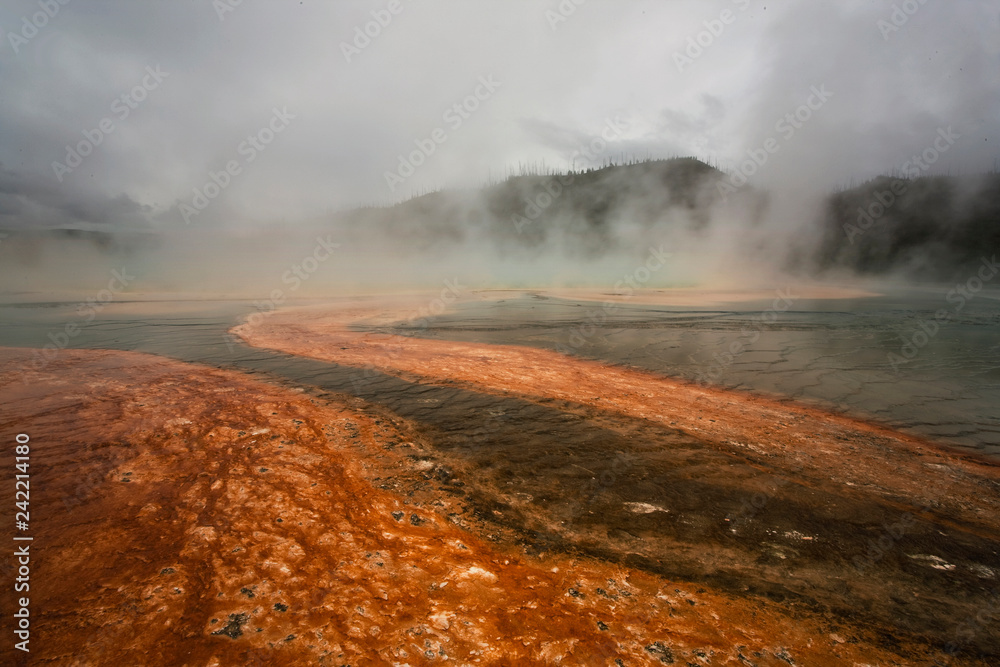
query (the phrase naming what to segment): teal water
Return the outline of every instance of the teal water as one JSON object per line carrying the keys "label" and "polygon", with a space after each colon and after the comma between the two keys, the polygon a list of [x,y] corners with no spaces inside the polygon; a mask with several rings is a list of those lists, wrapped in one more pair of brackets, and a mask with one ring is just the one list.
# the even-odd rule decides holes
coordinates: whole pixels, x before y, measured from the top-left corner
{"label": "teal water", "polygon": [[[948,300],[946,288],[930,288],[885,296],[844,300],[768,299],[760,302],[683,308],[620,303],[608,307],[596,302],[577,302],[529,294],[507,299],[462,302],[455,310],[413,325],[379,327],[380,331],[440,339],[542,347],[676,377],[789,398],[873,420],[959,448],[1000,457],[1000,291],[985,288],[961,305]],[[139,316],[109,307],[91,319],[81,315],[74,302],[0,304],[0,345],[38,348],[68,343],[69,347],[135,350],[298,381],[304,378],[289,370],[298,361],[293,357],[245,347],[224,332],[255,308],[249,301],[148,302],[148,315]],[[359,377],[371,388],[389,380],[381,376],[364,378],[355,370],[341,369],[335,390],[374,397],[373,391],[359,389]],[[79,332],[68,337],[66,325],[77,325]],[[328,374],[337,366],[325,364]]]}
{"label": "teal water", "polygon": [[778,297],[758,302],[699,308],[577,302],[532,295],[498,301],[465,303],[414,331],[402,326],[387,331],[445,339],[543,347],[685,379],[790,398],[878,422],[950,445],[995,456],[1000,455],[1000,291],[984,289],[963,304],[947,300],[947,288],[933,288],[887,296],[842,300],[791,300],[790,304]]}
{"label": "teal water", "polygon": [[[450,387],[419,384],[374,372],[244,346],[225,331],[254,309],[252,302],[142,302],[105,309],[88,323],[71,303],[0,305],[0,346],[39,347],[59,344],[72,323],[80,329],[65,341],[70,347],[133,350],[229,369],[307,391],[318,399],[357,396],[380,418],[402,417],[414,424],[413,440],[426,443],[410,457],[433,462],[418,481],[461,499],[464,515],[512,530],[527,551],[566,550],[621,562],[676,579],[705,583],[738,593],[831,610],[832,618],[861,619],[929,636],[942,645],[953,637],[940,618],[966,618],[988,593],[975,568],[998,569],[996,540],[940,523],[919,521],[873,571],[859,576],[850,564],[900,513],[899,507],[876,499],[861,503],[851,496],[812,490],[786,497],[786,479],[744,464],[736,485],[734,457],[704,446],[694,435],[634,418],[610,416],[558,401],[539,404]],[[400,324],[381,331],[443,339],[539,346],[673,376],[782,395],[881,420],[962,448],[998,457],[998,300],[971,303],[943,323],[897,371],[888,357],[940,307],[937,295],[927,293],[849,301],[797,301],[779,313],[768,302],[700,308],[667,308],[624,304],[613,308],[530,295],[493,302],[469,302],[418,327]],[[750,488],[766,489],[782,502],[768,502],[736,532],[728,521],[746,508]],[[768,555],[776,535],[816,535],[814,542],[795,542],[794,557]],[[936,554],[958,567],[953,573],[915,567],[904,554]],[[1000,656],[997,633],[983,630],[975,647],[985,655]],[[893,598],[891,592],[908,587],[921,591],[920,598]],[[667,509],[653,514],[636,514],[636,503]]]}

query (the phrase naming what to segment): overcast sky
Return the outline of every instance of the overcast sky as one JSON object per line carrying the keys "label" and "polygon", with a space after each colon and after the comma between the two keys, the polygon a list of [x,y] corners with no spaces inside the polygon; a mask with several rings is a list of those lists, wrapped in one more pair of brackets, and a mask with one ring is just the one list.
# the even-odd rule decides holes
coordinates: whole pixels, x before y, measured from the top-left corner
{"label": "overcast sky", "polygon": [[[0,10],[0,226],[130,227],[183,225],[182,214],[212,177],[235,164],[228,183],[193,220],[200,224],[250,225],[281,220],[291,223],[334,209],[402,199],[430,188],[476,185],[520,161],[567,167],[574,151],[604,135],[610,141],[601,155],[692,155],[731,169],[771,138],[778,148],[750,180],[763,186],[829,188],[893,169],[934,146],[940,129],[953,131],[930,172],[974,172],[992,169],[1000,154],[1000,1],[946,0],[799,2],[740,0],[673,2],[470,1],[270,2],[247,0],[225,12],[229,0],[182,2],[6,0]],[[435,148],[409,176],[398,160],[418,149],[417,141]],[[777,122],[808,102],[813,105],[792,133]]]}

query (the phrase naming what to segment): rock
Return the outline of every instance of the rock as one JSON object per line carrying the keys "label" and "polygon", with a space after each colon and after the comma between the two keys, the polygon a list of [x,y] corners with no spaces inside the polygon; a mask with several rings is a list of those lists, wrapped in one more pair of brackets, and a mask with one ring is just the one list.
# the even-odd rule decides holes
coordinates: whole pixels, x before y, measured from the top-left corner
{"label": "rock", "polygon": [[242,630],[242,626],[246,624],[250,615],[243,613],[229,615],[229,622],[222,628],[217,631],[212,633],[212,635],[225,635],[235,640],[243,634]]}
{"label": "rock", "polygon": [[430,616],[429,619],[431,626],[439,630],[449,630],[451,623],[451,619],[455,614],[448,612],[439,612]]}
{"label": "rock", "polygon": [[667,647],[660,641],[656,641],[651,644],[646,646],[645,650],[665,664],[670,664],[674,663],[674,658],[671,649]]}

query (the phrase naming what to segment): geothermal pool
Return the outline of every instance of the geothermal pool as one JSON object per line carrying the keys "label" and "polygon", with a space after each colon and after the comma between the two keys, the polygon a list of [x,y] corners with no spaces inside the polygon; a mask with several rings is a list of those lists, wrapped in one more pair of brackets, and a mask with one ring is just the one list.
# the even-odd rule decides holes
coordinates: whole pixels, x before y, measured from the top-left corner
{"label": "geothermal pool", "polygon": [[[1000,455],[1000,291],[984,292],[956,313],[943,288],[859,299],[797,300],[788,305],[778,296],[763,301],[698,308],[575,302],[535,294],[488,302],[463,303],[456,310],[415,326],[398,326],[388,331],[444,339],[542,347],[691,380],[781,396],[887,424],[894,428],[993,456]],[[944,308],[948,317],[935,327],[935,314]],[[914,337],[923,347],[905,347]],[[921,338],[922,325],[935,335]]]}
{"label": "geothermal pool", "polygon": [[[962,618],[989,603],[989,587],[1000,574],[995,538],[979,527],[967,527],[946,509],[913,511],[917,501],[896,491],[864,496],[822,478],[841,471],[844,460],[816,458],[820,476],[769,462],[768,454],[739,455],[707,444],[697,432],[557,398],[536,400],[481,391],[474,387],[364,370],[247,345],[227,331],[253,310],[253,304],[236,301],[135,301],[110,304],[90,322],[83,321],[72,303],[23,303],[0,306],[0,346],[40,347],[51,341],[68,341],[70,347],[139,351],[233,370],[301,390],[318,400],[357,397],[382,418],[401,418],[416,426],[411,470],[373,474],[372,483],[407,497],[451,497],[457,504],[451,520],[532,555],[573,551],[734,594],[756,596],[801,609],[820,610],[834,622],[851,618],[946,643],[955,630],[941,618]],[[888,358],[945,304],[944,293],[928,292],[843,300],[799,300],[782,309],[773,301],[683,307],[567,300],[539,292],[482,294],[449,312],[421,321],[356,323],[353,328],[378,335],[545,348],[661,374],[789,398],[887,424],[962,450],[994,458],[1000,455],[1000,371],[996,363],[1000,320],[994,298],[984,295],[947,319],[896,372]],[[965,503],[973,512],[986,511],[947,491],[958,480],[947,465],[928,462],[924,474],[941,482],[940,502]],[[871,558],[871,541],[908,516],[915,516],[898,548]],[[981,651],[996,652],[997,634],[983,630],[975,640]],[[982,489],[984,508],[998,492],[995,486]],[[67,322],[79,325],[79,334],[64,338]],[[879,448],[880,440],[866,437],[858,446]]]}
{"label": "geothermal pool", "polygon": [[[942,288],[855,299],[783,301],[780,296],[760,301],[698,307],[666,307],[617,302],[611,308],[594,301],[573,301],[532,293],[459,303],[453,312],[375,330],[393,334],[449,340],[536,346],[691,380],[785,397],[881,423],[962,449],[1000,457],[1000,290],[984,290],[958,310]],[[361,383],[357,371],[324,364],[318,367],[295,357],[249,348],[225,331],[256,309],[248,301],[152,301],[113,304],[89,322],[76,313],[74,303],[25,303],[0,305],[0,345],[42,347],[64,331],[67,322],[80,325],[80,333],[68,339],[69,347],[134,350],[254,373],[267,373],[295,384],[303,383],[391,402],[390,379],[366,372]],[[412,409],[425,409],[431,403],[416,403]],[[942,309],[947,312],[944,320],[934,318]]]}

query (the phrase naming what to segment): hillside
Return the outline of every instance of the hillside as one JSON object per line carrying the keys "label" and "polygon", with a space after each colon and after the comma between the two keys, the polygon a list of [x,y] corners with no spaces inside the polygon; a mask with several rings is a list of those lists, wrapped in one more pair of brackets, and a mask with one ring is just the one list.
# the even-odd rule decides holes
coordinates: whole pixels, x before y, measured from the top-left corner
{"label": "hillside", "polygon": [[[8,228],[0,231],[0,246],[9,269],[31,265],[45,257],[59,270],[68,256],[77,264],[100,254],[139,266],[158,253],[163,256],[152,263],[161,267],[186,266],[208,252],[218,264],[246,264],[249,257],[263,266],[272,258],[278,276],[287,262],[295,259],[304,243],[311,243],[318,228],[376,263],[406,256],[425,264],[453,252],[462,256],[538,263],[566,258],[580,260],[645,251],[652,244],[666,246],[703,272],[687,277],[684,265],[673,278],[698,280],[713,277],[716,266],[729,266],[734,258],[760,267],[834,279],[845,275],[894,276],[920,280],[950,280],[969,275],[983,259],[1000,253],[1000,174],[959,177],[938,176],[910,179],[885,176],[830,194],[810,211],[796,211],[793,217],[775,207],[788,193],[770,192],[748,184],[724,197],[721,185],[729,186],[729,175],[692,157],[638,162],[562,174],[514,176],[479,189],[438,191],[384,207],[358,208],[327,217],[233,235],[228,229],[153,230],[144,223],[133,226],[107,224],[105,230]],[[579,270],[588,271],[588,265],[575,261]],[[200,282],[220,281],[205,274]]]}
{"label": "hillside", "polygon": [[876,178],[859,186],[829,194],[815,213],[802,217],[798,228],[785,230],[806,244],[793,247],[787,240],[765,232],[754,236],[754,228],[768,220],[770,193],[747,186],[725,200],[716,186],[725,182],[726,174],[692,157],[634,163],[563,175],[516,176],[476,192],[442,191],[417,197],[391,207],[354,210],[339,219],[350,228],[378,230],[417,249],[462,242],[485,234],[503,251],[520,251],[545,246],[573,254],[598,256],[642,235],[661,239],[666,232],[676,239],[704,237],[716,226],[725,225],[725,235],[739,235],[744,251],[765,253],[770,261],[784,256],[785,268],[806,275],[846,273],[875,276],[896,272],[913,279],[946,280],[966,273],[982,259],[1000,251],[1000,174],[966,177]]}
{"label": "hillside", "polygon": [[816,265],[822,270],[839,268],[865,275],[878,275],[893,271],[927,279],[950,279],[959,277],[980,263],[981,258],[1000,253],[1000,173],[976,177],[927,177],[910,180],[883,176],[854,188],[830,195],[823,216],[823,236],[815,252]]}
{"label": "hillside", "polygon": [[[384,230],[392,238],[422,249],[442,242],[458,242],[481,233],[500,246],[501,250],[522,250],[550,244],[572,254],[597,255],[620,246],[626,229],[629,233],[668,228],[696,234],[709,228],[715,207],[724,205],[716,187],[727,175],[692,157],[634,163],[566,174],[516,176],[476,192],[443,191],[417,197],[391,207],[359,209],[342,215],[338,221],[349,227]],[[767,201],[762,194],[747,187],[724,204],[752,212],[751,222],[761,219]]]}

